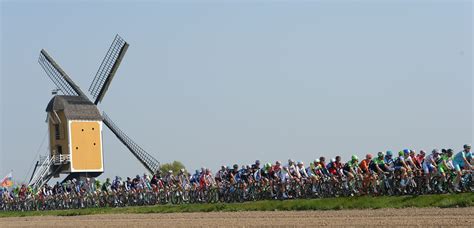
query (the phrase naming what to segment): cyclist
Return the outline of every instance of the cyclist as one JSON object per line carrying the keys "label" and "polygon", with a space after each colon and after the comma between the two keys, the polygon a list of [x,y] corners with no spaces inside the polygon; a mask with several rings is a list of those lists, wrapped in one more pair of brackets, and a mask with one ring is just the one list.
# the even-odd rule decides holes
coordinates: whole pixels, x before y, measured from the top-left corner
{"label": "cyclist", "polygon": [[369,165],[372,159],[372,154],[366,154],[365,159],[364,159],[360,162],[359,167],[361,171],[364,175],[370,174],[369,167]]}
{"label": "cyclist", "polygon": [[112,180],[111,189],[112,191],[117,192],[122,183],[121,182],[121,178],[118,176],[117,175],[113,181]]}
{"label": "cyclist", "polygon": [[423,165],[425,158],[426,154],[424,150],[420,150],[419,154],[416,157],[417,163],[420,164],[420,168],[423,169]]}
{"label": "cyclist", "polygon": [[394,162],[394,168],[395,172],[400,173],[400,184],[403,189],[406,185],[407,181],[407,171],[411,171],[411,168],[407,165],[406,160],[406,158],[409,154],[409,150],[407,149],[404,150],[399,152],[397,159]]}
{"label": "cyclist", "polygon": [[281,189],[283,199],[287,199],[288,197],[287,193],[286,192],[286,185],[291,179],[291,175],[289,174],[289,170],[288,166],[284,166],[278,173],[279,176],[278,177],[280,185],[280,191]]}
{"label": "cyclist", "polygon": [[110,190],[111,183],[110,182],[110,178],[106,178],[106,181],[102,184],[101,191],[106,193],[107,194]]}
{"label": "cyclist", "polygon": [[215,182],[216,180],[217,184],[221,183],[223,181],[225,176],[227,175],[227,171],[226,166],[222,165],[220,170],[216,173],[215,178]]}
{"label": "cyclist", "polygon": [[230,181],[232,184],[237,183],[239,180],[239,175],[238,175],[239,173],[238,164],[234,164],[232,168],[233,168],[229,173]]}
{"label": "cyclist", "polygon": [[431,191],[431,187],[430,186],[429,187],[431,174],[436,174],[437,172],[437,165],[436,161],[441,153],[438,149],[433,149],[432,153],[430,155],[426,156],[423,162],[423,171],[424,169],[426,187],[428,191]]}
{"label": "cyclist", "polygon": [[196,189],[199,185],[200,174],[199,170],[195,170],[195,173],[191,176],[190,181],[191,185],[193,185]]}
{"label": "cyclist", "polygon": [[[342,172],[342,163],[340,163],[340,157],[338,155],[335,159],[331,159],[331,161],[326,167],[329,173],[329,175],[334,183],[338,183],[339,182],[339,178],[342,177],[343,173]],[[338,156],[339,157],[339,161],[337,160]]]}
{"label": "cyclist", "polygon": [[377,157],[375,158],[369,163],[369,167],[373,174],[381,174],[381,173],[389,171],[389,167],[388,166],[385,162],[384,157],[384,153],[382,152],[378,152]]}
{"label": "cyclist", "polygon": [[335,159],[331,159],[331,163],[330,163],[325,167],[327,168],[329,173],[334,176],[336,175],[340,177],[341,176],[343,175],[342,169],[343,165],[341,162],[341,158],[340,156],[336,156]]}
{"label": "cyclist", "polygon": [[455,155],[453,160],[453,164],[456,170],[455,189],[455,190],[459,192],[460,191],[459,187],[460,179],[461,181],[462,171],[463,169],[467,170],[471,170],[472,168],[471,162],[473,157],[473,155],[471,151],[471,145],[466,143],[463,147],[464,150],[463,150],[459,152]]}
{"label": "cyclist", "polygon": [[310,166],[306,169],[307,173],[311,178],[316,180],[319,179],[319,176],[321,172],[320,170],[321,168],[320,160],[319,159],[315,159],[314,161],[310,163]]}
{"label": "cyclist", "polygon": [[385,154],[384,160],[388,167],[389,167],[389,171],[394,171],[394,165],[393,152],[389,150],[387,151],[386,152],[386,156]]}
{"label": "cyclist", "polygon": [[441,155],[439,160],[438,161],[438,172],[442,179],[443,180],[438,183],[438,188],[441,192],[442,190],[442,183],[447,181],[446,174],[446,172],[451,172],[454,167],[452,163],[453,150],[451,149],[447,149],[446,152]]}
{"label": "cyclist", "polygon": [[[345,164],[343,168],[343,172],[348,178],[347,182],[351,184],[351,186],[353,182],[351,181],[355,180],[355,177],[359,177],[360,172],[359,169],[359,160],[357,156],[358,155],[352,155],[351,158],[351,160],[346,163]],[[357,193],[357,189],[353,189],[354,192]]]}
{"label": "cyclist", "polygon": [[319,158],[320,165],[321,175],[324,176],[324,175],[329,176],[329,173],[327,169],[327,166],[325,162],[325,156],[324,158],[323,156]]}
{"label": "cyclist", "polygon": [[138,175],[136,175],[135,178],[132,179],[132,189],[136,191],[139,191],[143,189],[142,180],[141,182],[141,177]]}
{"label": "cyclist", "polygon": [[150,177],[145,173],[144,173],[141,179],[141,183],[145,190],[149,190],[152,189],[150,182]]}
{"label": "cyclist", "polygon": [[359,168],[363,176],[363,180],[362,185],[364,190],[365,189],[367,191],[368,184],[372,182],[372,186],[375,186],[376,182],[375,184],[376,179],[372,177],[371,171],[369,167],[370,164],[372,160],[372,154],[368,153],[370,154],[366,154],[365,159],[362,160],[359,165]]}
{"label": "cyclist", "polygon": [[256,163],[252,165],[252,169],[256,170],[260,169],[260,163],[261,165],[260,160],[256,160],[255,162]]}
{"label": "cyclist", "polygon": [[409,156],[412,164],[412,170],[421,170],[422,168],[422,166],[420,162],[417,158],[415,150],[410,150]]}
{"label": "cyclist", "polygon": [[303,179],[307,179],[309,176],[305,169],[304,164],[302,161],[299,161],[297,164],[297,168],[299,176]]}
{"label": "cyclist", "polygon": [[296,178],[298,181],[300,178],[299,173],[296,166],[295,165],[296,163],[291,159],[289,159],[288,162],[288,170],[289,174],[292,178]]}

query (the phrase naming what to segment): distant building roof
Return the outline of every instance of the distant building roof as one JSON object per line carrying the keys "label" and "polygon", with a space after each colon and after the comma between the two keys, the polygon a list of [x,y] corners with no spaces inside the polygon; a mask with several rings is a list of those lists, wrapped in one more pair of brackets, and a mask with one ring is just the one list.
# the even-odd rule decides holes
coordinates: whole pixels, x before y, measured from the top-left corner
{"label": "distant building roof", "polygon": [[101,116],[99,111],[96,106],[90,101],[80,96],[75,96],[57,95],[52,98],[48,104],[46,110],[47,112],[58,111],[64,111],[66,118],[70,120],[102,120],[102,116]]}

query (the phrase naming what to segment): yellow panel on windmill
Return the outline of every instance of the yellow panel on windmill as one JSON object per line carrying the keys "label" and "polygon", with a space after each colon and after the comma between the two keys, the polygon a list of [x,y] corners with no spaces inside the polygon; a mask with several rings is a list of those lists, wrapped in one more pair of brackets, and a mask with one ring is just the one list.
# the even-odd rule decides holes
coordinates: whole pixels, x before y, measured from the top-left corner
{"label": "yellow panel on windmill", "polygon": [[103,171],[103,165],[102,146],[101,133],[102,125],[101,121],[70,121],[70,136],[71,156],[72,172],[78,171],[85,172],[99,172]]}

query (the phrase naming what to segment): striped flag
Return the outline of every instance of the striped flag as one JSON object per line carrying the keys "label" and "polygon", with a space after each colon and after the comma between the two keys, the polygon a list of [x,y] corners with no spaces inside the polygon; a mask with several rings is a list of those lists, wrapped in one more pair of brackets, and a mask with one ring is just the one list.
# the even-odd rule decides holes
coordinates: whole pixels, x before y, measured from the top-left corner
{"label": "striped flag", "polygon": [[12,173],[11,171],[8,175],[3,178],[0,182],[1,187],[11,187],[13,184],[13,180],[12,180],[13,178]]}

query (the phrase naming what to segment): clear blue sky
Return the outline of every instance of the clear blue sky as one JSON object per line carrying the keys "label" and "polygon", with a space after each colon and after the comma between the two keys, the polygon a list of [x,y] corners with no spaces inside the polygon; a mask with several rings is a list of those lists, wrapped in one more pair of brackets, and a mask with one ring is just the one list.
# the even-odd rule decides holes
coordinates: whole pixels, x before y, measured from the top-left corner
{"label": "clear blue sky", "polygon": [[[425,149],[448,147],[460,150],[464,143],[471,143],[473,138],[472,59],[472,1],[321,1],[315,2],[231,1],[223,3],[219,1],[115,2],[48,3],[1,1],[1,129],[0,176],[13,169],[16,180],[24,180],[39,148],[41,155],[47,152],[47,141],[40,147],[47,129],[45,108],[51,97],[50,91],[55,87],[37,62],[39,51],[44,47],[74,80],[86,91],[115,34],[118,33],[130,43],[130,47],[100,108],[108,113],[116,123],[143,147],[162,162],[181,161],[191,170],[203,166],[215,169],[222,164],[248,164],[257,159],[268,161],[293,159],[308,162],[317,157],[341,155],[347,160],[351,154],[362,155],[388,149],[397,151],[404,148]],[[144,172],[143,168],[109,130],[104,128],[105,176],[126,176]]]}

